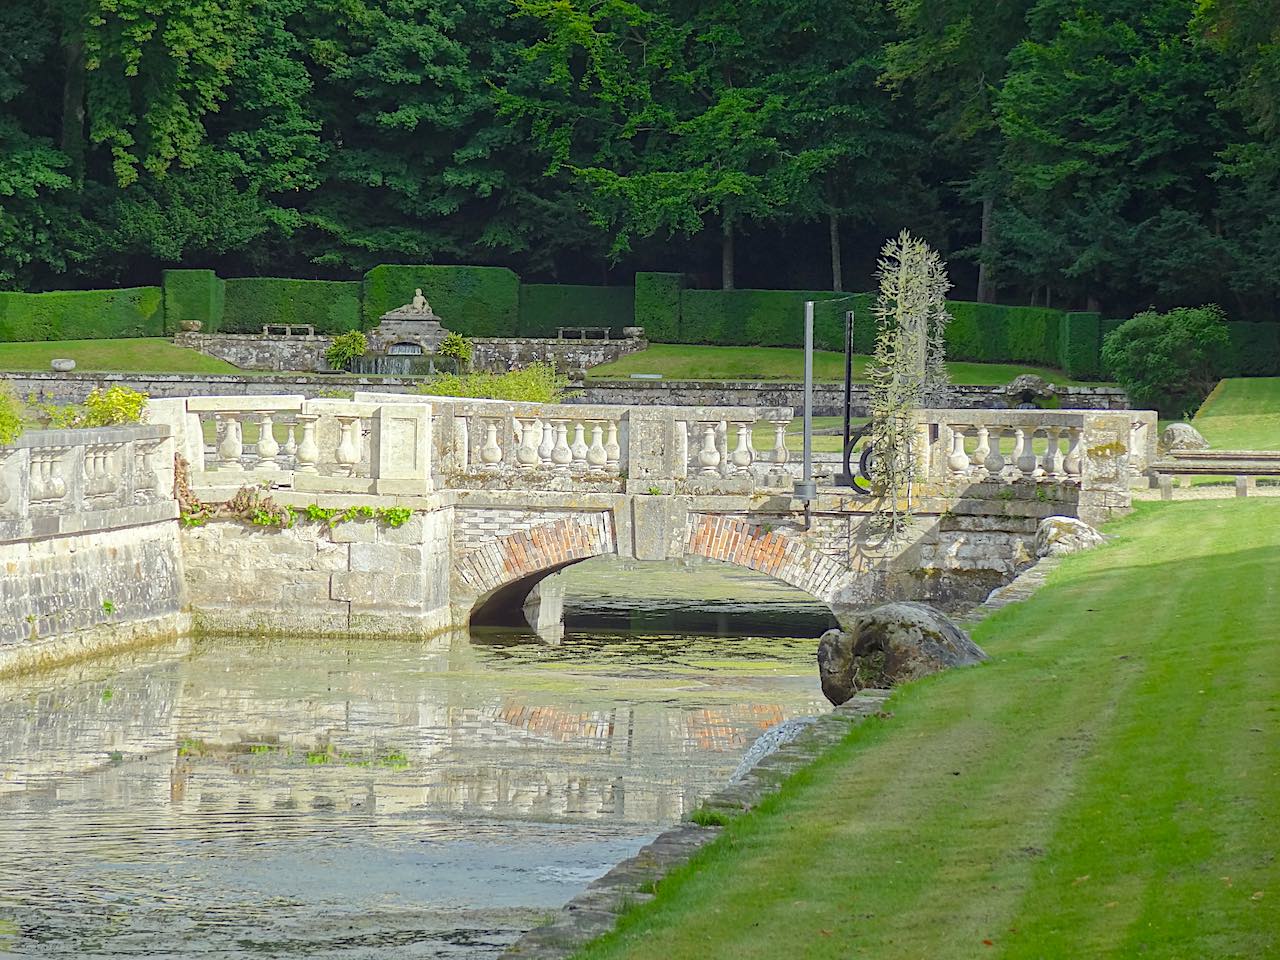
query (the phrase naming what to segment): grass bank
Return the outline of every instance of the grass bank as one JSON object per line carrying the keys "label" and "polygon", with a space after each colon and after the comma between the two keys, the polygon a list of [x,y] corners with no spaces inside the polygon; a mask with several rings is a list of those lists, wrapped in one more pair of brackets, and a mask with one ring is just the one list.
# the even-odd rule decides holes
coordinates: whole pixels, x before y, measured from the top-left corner
{"label": "grass bank", "polygon": [[[587,375],[593,379],[625,378],[634,373],[660,374],[666,379],[719,380],[800,380],[803,376],[803,350],[793,348],[700,346],[695,345],[653,344],[648,349],[591,369]],[[1079,384],[1057,370],[1016,364],[994,364],[951,362],[947,364],[953,382],[960,385],[1003,384],[1022,374],[1031,373],[1061,385]],[[844,382],[844,354],[828,351],[814,351],[814,376],[819,381]],[[868,357],[859,355],[854,358],[854,377],[864,381]]]}
{"label": "grass bank", "polygon": [[1197,413],[1192,423],[1213,447],[1221,449],[1254,449],[1263,450],[1280,449],[1280,378],[1233,378],[1221,380]]}
{"label": "grass bank", "polygon": [[178,347],[165,337],[21,342],[0,342],[0,371],[49,371],[51,359],[68,358],[76,361],[77,369],[92,372],[232,374],[244,372],[233,365],[190,349]]}
{"label": "grass bank", "polygon": [[1140,504],[1134,515],[1109,527],[1116,540],[1097,551],[1068,559],[1033,600],[1003,609],[973,631],[993,659],[981,667],[941,675],[899,691],[886,708],[892,715],[862,726],[659,885],[657,899],[626,914],[618,930],[587,948],[580,957],[601,958],[928,958],[1257,958],[1280,955],[1280,704],[1278,698],[1280,586],[1273,569],[1280,543],[1280,504],[1260,500],[1224,503]]}

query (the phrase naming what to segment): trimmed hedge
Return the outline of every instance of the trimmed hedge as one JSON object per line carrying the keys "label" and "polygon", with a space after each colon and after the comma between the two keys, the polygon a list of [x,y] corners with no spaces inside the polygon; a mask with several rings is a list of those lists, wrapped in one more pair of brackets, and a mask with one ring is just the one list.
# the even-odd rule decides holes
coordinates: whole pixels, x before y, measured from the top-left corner
{"label": "trimmed hedge", "polygon": [[43,293],[0,292],[0,341],[46,341],[160,336],[164,334],[164,299],[161,287],[138,287],[110,290],[59,291]]}
{"label": "trimmed hedge", "polygon": [[1227,327],[1231,345],[1228,356],[1224,360],[1224,376],[1271,376],[1280,374],[1280,323],[1228,322]]}
{"label": "trimmed hedge", "polygon": [[264,324],[311,324],[318,334],[335,334],[361,328],[361,283],[357,281],[332,281],[265,278],[228,279],[225,283],[225,302],[220,331],[226,333],[260,333]]}
{"label": "trimmed hedge", "polygon": [[948,307],[953,319],[947,330],[948,355],[951,359],[984,362],[1024,362],[1056,367],[1058,361],[1061,311],[1046,308],[1009,306],[965,301],[948,301]]}
{"label": "trimmed hedge", "polygon": [[1057,365],[1071,378],[1085,380],[1101,378],[1101,319],[1099,314],[1091,312],[1072,312],[1061,315],[1059,343],[1059,361]]}
{"label": "trimmed hedge", "polygon": [[520,281],[515,273],[507,268],[422,265],[383,265],[371,269],[364,277],[362,318],[365,329],[376,326],[381,315],[411,301],[415,288],[421,288],[426,298],[447,329],[471,337],[515,336],[518,326]]}
{"label": "trimmed hedge", "polygon": [[223,316],[225,289],[225,281],[218,278],[213,270],[195,269],[172,269],[163,271],[162,277],[164,296],[164,331],[170,333],[178,331],[180,322],[184,320],[199,320],[202,324],[202,333],[218,333]]}
{"label": "trimmed hedge", "polygon": [[679,273],[636,272],[633,301],[633,315],[635,324],[645,328],[647,338],[652,342],[678,342],[681,316],[681,297],[685,284],[684,275]]}
{"label": "trimmed hedge", "polygon": [[[726,290],[685,290],[681,293],[678,343],[797,347],[803,344],[804,303],[808,300],[829,300],[847,295],[825,291]],[[868,295],[863,294],[839,303],[819,303],[815,310],[815,348],[832,350],[843,350],[843,317],[846,309],[857,308],[859,317],[864,316]],[[650,333],[650,340],[658,339]]]}
{"label": "trimmed hedge", "polygon": [[635,297],[632,288],[579,285],[542,284],[522,284],[519,289],[519,308],[517,334],[522,337],[554,337],[559,326],[605,326],[617,331],[622,327],[633,325]]}

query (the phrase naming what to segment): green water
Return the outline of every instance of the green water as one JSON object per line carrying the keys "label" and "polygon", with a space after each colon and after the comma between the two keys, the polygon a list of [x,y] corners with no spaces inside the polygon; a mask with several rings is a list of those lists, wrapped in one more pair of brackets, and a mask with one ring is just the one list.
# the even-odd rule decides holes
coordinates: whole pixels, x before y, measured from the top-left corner
{"label": "green water", "polygon": [[689,810],[728,778],[755,735],[782,719],[826,710],[813,668],[814,638],[825,626],[826,611],[784,587],[712,567],[630,567],[592,562],[570,571],[566,636],[554,647],[518,633],[487,632],[420,643],[345,639],[185,640],[0,683],[0,956],[199,958],[490,957]]}

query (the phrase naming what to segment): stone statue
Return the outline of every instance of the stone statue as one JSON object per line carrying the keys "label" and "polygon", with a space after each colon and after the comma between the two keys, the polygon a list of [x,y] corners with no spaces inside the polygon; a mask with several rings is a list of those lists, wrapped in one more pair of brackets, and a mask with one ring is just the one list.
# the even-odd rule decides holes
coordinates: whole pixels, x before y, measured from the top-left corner
{"label": "stone statue", "polygon": [[415,311],[422,313],[430,313],[432,312],[429,304],[423,295],[421,288],[416,288],[414,296],[412,300],[412,306]]}

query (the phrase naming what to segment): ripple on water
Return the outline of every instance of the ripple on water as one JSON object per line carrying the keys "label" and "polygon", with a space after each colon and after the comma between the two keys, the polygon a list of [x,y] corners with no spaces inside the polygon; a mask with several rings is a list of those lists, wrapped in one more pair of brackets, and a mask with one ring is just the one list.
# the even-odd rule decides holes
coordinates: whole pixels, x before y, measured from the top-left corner
{"label": "ripple on water", "polygon": [[570,633],[559,648],[507,642],[418,644],[308,638],[177,643],[0,685],[0,956],[30,957],[489,957],[691,808],[732,773],[748,743],[777,722],[825,709],[812,669],[813,640]]}

